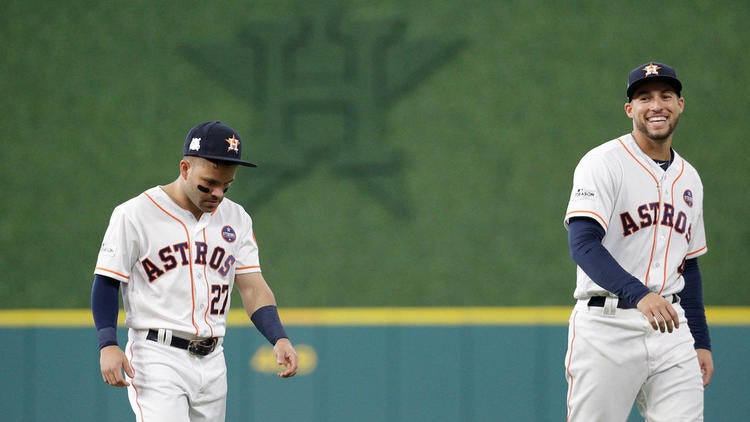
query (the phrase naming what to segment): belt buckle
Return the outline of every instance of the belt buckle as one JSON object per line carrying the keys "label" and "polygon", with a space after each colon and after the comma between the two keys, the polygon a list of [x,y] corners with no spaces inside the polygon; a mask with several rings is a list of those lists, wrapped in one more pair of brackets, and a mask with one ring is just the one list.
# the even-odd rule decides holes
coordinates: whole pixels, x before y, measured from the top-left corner
{"label": "belt buckle", "polygon": [[191,340],[188,345],[188,350],[191,354],[199,356],[205,356],[213,352],[219,340],[215,337],[211,337],[211,338],[199,340]]}

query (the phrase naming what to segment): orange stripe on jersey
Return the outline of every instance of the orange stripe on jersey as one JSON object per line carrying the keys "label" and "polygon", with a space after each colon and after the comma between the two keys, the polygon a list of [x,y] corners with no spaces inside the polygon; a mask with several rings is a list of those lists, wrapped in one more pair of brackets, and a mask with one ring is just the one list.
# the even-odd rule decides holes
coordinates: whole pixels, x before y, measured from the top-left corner
{"label": "orange stripe on jersey", "polygon": [[690,257],[700,253],[707,249],[707,246],[704,245],[704,246],[700,248],[697,250],[688,252],[686,255],[686,257]]}
{"label": "orange stripe on jersey", "polygon": [[192,308],[191,317],[191,322],[194,327],[196,337],[199,332],[199,330],[194,318],[195,308],[195,288],[193,271],[192,244],[189,231],[184,223],[177,217],[169,212],[154,200],[151,196],[144,192],[144,195],[160,210],[180,224],[183,228],[188,242],[188,252],[190,263],[189,269],[190,273],[191,293]]}
{"label": "orange stripe on jersey", "polygon": [[106,268],[100,267],[96,267],[95,270],[103,271],[123,278],[127,280],[131,279],[130,278],[129,276],[120,273]]}
{"label": "orange stripe on jersey", "polygon": [[[134,377],[130,381],[132,387],[135,393],[135,401],[138,408],[138,412],[140,416],[140,420],[143,420],[143,407],[141,403],[140,390],[140,380],[138,372],[133,367],[134,373]],[[133,363],[136,359],[132,343],[129,342],[126,347],[126,352],[129,356],[130,362]]]}
{"label": "orange stripe on jersey", "polygon": [[572,333],[570,342],[569,347],[569,353],[568,360],[565,365],[566,371],[566,375],[568,379],[569,386],[568,391],[566,402],[568,410],[566,418],[566,421],[569,420],[571,411],[570,402],[571,397],[574,386],[574,379],[570,372],[570,365],[573,357],[575,340],[576,334],[576,325],[575,323],[578,311],[574,311],[571,319],[571,323]]}
{"label": "orange stripe on jersey", "polygon": [[587,214],[592,215],[592,216],[603,224],[606,231],[608,228],[607,221],[600,215],[592,211],[586,210],[574,210],[567,213],[566,213],[565,217],[566,221],[571,215],[576,214]]}
{"label": "orange stripe on jersey", "polygon": [[[247,266],[235,268],[238,270],[242,270],[258,268],[259,269],[261,268],[260,265],[255,265],[257,266]],[[254,244],[255,242],[256,248],[258,247],[258,243],[256,237],[253,230],[252,232],[251,230],[251,234]]]}
{"label": "orange stripe on jersey", "polygon": [[[211,289],[208,283],[209,278],[207,273],[207,269],[208,265],[203,265],[203,276],[206,281],[206,301],[209,305],[204,312],[203,317],[205,323],[208,327],[210,331],[210,337],[214,337],[214,332],[213,327],[209,321],[208,316],[211,309]],[[203,243],[208,244],[205,227],[201,232],[203,236]]]}
{"label": "orange stripe on jersey", "polygon": [[[662,204],[662,197],[658,179],[654,173],[652,172],[630,151],[620,137],[618,141],[623,148],[638,165],[652,177],[657,187],[659,203]],[[645,278],[643,281],[644,285],[648,286],[650,277],[650,271],[655,252],[658,233],[659,222],[658,218],[654,225],[652,244],[647,268]]]}
{"label": "orange stripe on jersey", "polygon": [[621,145],[631,157],[637,163],[654,179],[654,182],[658,184],[658,178],[632,153],[620,138],[618,138],[618,140]]}
{"label": "orange stripe on jersey", "polygon": [[[671,245],[672,235],[674,231],[674,227],[670,227],[669,235],[667,239],[667,245],[664,258],[663,273],[663,282],[661,287],[658,293],[661,294],[665,286],[667,280],[668,270],[668,266],[669,250]],[[684,160],[681,164],[680,172],[673,182],[670,189],[671,199],[674,203],[675,193],[675,186],[677,182],[682,176],[684,172]]]}

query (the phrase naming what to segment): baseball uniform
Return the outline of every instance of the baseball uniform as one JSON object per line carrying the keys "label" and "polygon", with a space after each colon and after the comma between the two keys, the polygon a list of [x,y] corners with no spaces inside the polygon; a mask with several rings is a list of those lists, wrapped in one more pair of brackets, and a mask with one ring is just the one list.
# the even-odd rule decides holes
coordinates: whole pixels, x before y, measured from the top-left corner
{"label": "baseball uniform", "polygon": [[[202,123],[192,129],[185,140],[179,178],[169,185],[154,187],[116,207],[113,212],[98,255],[92,292],[92,309],[100,341],[102,374],[106,383],[128,387],[128,396],[137,421],[224,421],[226,412],[227,374],[222,346],[233,286],[237,283],[246,309],[257,328],[273,345],[277,360],[288,368],[279,376],[292,377],[296,371],[296,355],[279,320],[272,292],[261,276],[247,276],[260,272],[258,249],[253,233],[252,219],[242,206],[224,197],[235,175],[235,163],[250,167],[256,166],[241,159],[241,140],[234,130],[219,121]],[[128,341],[124,351],[109,346],[117,345],[114,322],[117,312],[116,292],[121,287],[128,331]],[[125,381],[121,380],[121,369],[125,369]]]}
{"label": "baseball uniform", "polygon": [[[565,368],[568,385],[567,401],[569,421],[613,421],[626,419],[634,403],[648,421],[684,421],[703,420],[703,383],[694,343],[679,296],[685,286],[683,275],[686,260],[703,255],[707,250],[703,218],[703,185],[696,169],[670,147],[671,161],[658,162],[643,151],[632,134],[626,134],[592,149],[580,160],[574,172],[573,185],[564,220],[565,228],[575,219],[584,219],[602,234],[601,245],[607,252],[596,256],[615,260],[607,263],[609,274],[624,274],[638,280],[639,298],[650,292],[660,295],[670,302],[680,322],[679,328],[669,332],[656,330],[630,297],[621,288],[619,297],[611,291],[620,288],[589,267],[591,274],[577,267],[574,297],[577,301],[570,318]],[[650,79],[670,84],[679,96],[681,85],[670,67],[651,63],[635,69],[630,75],[629,98],[633,94],[637,85]],[[675,126],[678,118],[663,110],[676,98],[668,93],[648,109],[648,116],[656,122],[653,127],[665,127],[663,122],[673,117]],[[634,130],[640,129],[637,125],[635,115]]]}

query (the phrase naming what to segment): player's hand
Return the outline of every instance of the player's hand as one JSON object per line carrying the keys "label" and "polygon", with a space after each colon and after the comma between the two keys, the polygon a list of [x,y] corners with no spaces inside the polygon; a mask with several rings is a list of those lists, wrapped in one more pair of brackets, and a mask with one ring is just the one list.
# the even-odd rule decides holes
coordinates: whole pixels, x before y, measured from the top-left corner
{"label": "player's hand", "polygon": [[296,374],[298,365],[298,357],[294,348],[289,340],[285,338],[282,338],[277,341],[273,348],[276,359],[278,364],[287,368],[277,374],[279,377],[286,378],[294,376]]}
{"label": "player's hand", "polygon": [[100,368],[104,382],[110,385],[118,387],[125,387],[130,385],[124,378],[122,373],[123,369],[127,375],[132,378],[135,374],[131,365],[124,352],[116,345],[111,345],[102,348],[100,351]]}
{"label": "player's hand", "polygon": [[651,292],[638,302],[637,307],[646,317],[653,329],[661,331],[662,333],[666,331],[672,333],[674,329],[679,328],[679,317],[677,313],[670,303],[663,297],[655,293]]}
{"label": "player's hand", "polygon": [[698,359],[703,379],[703,383],[704,387],[708,386],[714,372],[714,367],[712,357],[712,351],[705,349],[696,349]]}

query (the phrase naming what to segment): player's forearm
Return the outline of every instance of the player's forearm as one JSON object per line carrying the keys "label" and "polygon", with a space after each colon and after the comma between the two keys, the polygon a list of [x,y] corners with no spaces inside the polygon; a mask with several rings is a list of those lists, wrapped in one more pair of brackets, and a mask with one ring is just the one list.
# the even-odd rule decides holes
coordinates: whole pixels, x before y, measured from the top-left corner
{"label": "player's forearm", "polygon": [[685,286],[679,295],[681,299],[681,305],[685,311],[685,315],[688,321],[688,325],[695,342],[695,349],[702,349],[711,350],[711,343],[705,313],[703,301],[702,282],[702,278],[697,258],[686,260],[683,278],[685,282]]}
{"label": "player's forearm", "polygon": [[277,305],[275,297],[269,287],[264,289],[257,289],[254,295],[249,298],[245,298],[245,308],[248,315],[251,315],[259,309],[268,306],[275,306]]}
{"label": "player's forearm", "polygon": [[97,335],[100,349],[110,345],[117,345],[116,328],[119,310],[119,281],[113,279],[105,276],[96,275],[92,286],[91,301],[91,306],[93,317],[97,331]]}
{"label": "player's forearm", "polygon": [[573,259],[593,281],[606,290],[628,301],[635,305],[651,291],[642,282],[622,268],[602,244],[604,231],[599,224],[588,218],[573,218],[568,225],[570,253]]}
{"label": "player's forearm", "polygon": [[284,329],[277,311],[276,303],[272,293],[269,288],[268,291],[263,294],[251,298],[243,298],[243,303],[246,311],[257,330],[274,346],[279,339],[289,338]]}
{"label": "player's forearm", "polygon": [[288,338],[278,314],[274,294],[260,273],[239,274],[235,280],[245,310],[256,328],[271,344],[275,345],[278,340],[284,338]]}
{"label": "player's forearm", "polygon": [[276,302],[273,292],[259,273],[253,273],[253,274],[238,276],[235,281],[239,293],[245,310],[248,316],[250,316],[261,307],[272,305],[275,306]]}

